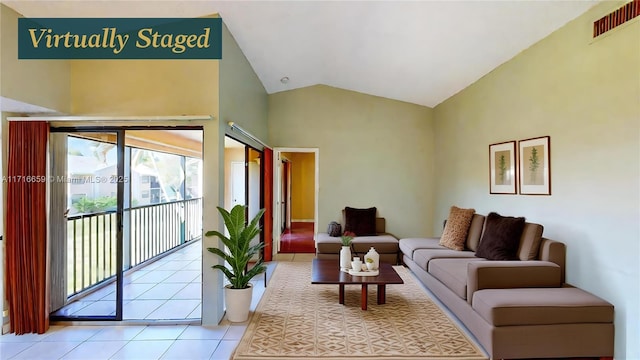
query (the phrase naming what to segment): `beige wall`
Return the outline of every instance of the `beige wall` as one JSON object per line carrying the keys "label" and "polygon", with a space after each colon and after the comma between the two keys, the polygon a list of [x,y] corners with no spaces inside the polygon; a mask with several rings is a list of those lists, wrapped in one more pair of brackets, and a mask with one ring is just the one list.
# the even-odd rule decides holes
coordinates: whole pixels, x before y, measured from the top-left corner
{"label": "beige wall", "polygon": [[291,161],[291,215],[292,221],[303,220],[314,220],[315,203],[314,199],[315,195],[315,153],[299,153],[285,152],[281,154]]}
{"label": "beige wall", "polygon": [[177,115],[205,115],[218,114],[218,90],[217,86],[218,62],[214,60],[73,60],[71,76],[72,92],[72,112],[76,115]]}
{"label": "beige wall", "polygon": [[18,13],[0,3],[0,80],[0,96],[62,112],[68,112],[70,108],[70,82],[69,78],[70,68],[69,60],[18,60],[17,39],[18,17],[22,17]]}
{"label": "beige wall", "polygon": [[[640,252],[639,212],[640,116],[640,22],[636,21],[600,40],[590,43],[591,22],[621,4],[608,2],[598,6],[501,66],[477,82],[435,108],[436,188],[435,222],[440,223],[447,216],[450,205],[475,208],[480,214],[495,211],[505,215],[521,216],[544,225],[544,236],[567,244],[567,281],[596,294],[614,304],[616,309],[616,358],[640,358],[639,343],[639,273],[638,256]],[[551,152],[552,196],[490,195],[488,187],[488,144],[523,139],[544,135],[551,136]]]}
{"label": "beige wall", "polygon": [[319,149],[319,229],[325,228],[330,221],[341,221],[341,211],[345,206],[358,207],[377,206],[379,215],[387,219],[387,230],[399,236],[425,235],[432,233],[434,184],[433,147],[434,137],[431,108],[420,106],[321,85],[269,95],[269,143],[275,147],[310,147]]}

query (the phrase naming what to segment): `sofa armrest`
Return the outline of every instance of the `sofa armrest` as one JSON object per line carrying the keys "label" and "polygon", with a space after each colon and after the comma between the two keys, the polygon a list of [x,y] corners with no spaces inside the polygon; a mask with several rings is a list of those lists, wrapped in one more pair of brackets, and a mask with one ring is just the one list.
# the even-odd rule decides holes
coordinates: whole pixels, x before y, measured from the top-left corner
{"label": "sofa armrest", "polygon": [[470,262],[467,267],[467,301],[471,303],[474,292],[483,289],[531,288],[538,287],[559,287],[562,285],[561,278],[561,268],[557,264],[547,261],[530,260],[532,261],[484,261]]}
{"label": "sofa armrest", "polygon": [[566,247],[563,243],[545,238],[542,238],[539,251],[539,255],[538,259],[544,261],[549,261],[559,265],[561,270],[561,280],[564,284],[565,280],[565,267]]}

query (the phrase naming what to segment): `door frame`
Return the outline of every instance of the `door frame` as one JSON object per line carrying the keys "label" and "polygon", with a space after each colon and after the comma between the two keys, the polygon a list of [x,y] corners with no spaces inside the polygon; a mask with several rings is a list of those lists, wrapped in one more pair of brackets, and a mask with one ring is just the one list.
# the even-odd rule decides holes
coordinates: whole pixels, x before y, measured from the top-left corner
{"label": "door frame", "polygon": [[282,147],[277,147],[273,149],[273,171],[274,175],[273,192],[273,207],[274,223],[279,225],[273,227],[273,239],[275,246],[273,246],[273,255],[275,256],[280,251],[281,241],[281,235],[280,226],[283,220],[281,219],[279,199],[281,198],[282,181],[280,169],[281,163],[281,152],[304,153],[313,153],[315,158],[314,183],[314,242],[318,232],[319,206],[319,148],[304,148]]}
{"label": "door frame", "polygon": [[[125,181],[116,181],[116,195],[117,203],[115,212],[116,216],[116,262],[115,267],[116,271],[115,276],[115,311],[114,315],[82,315],[78,316],[66,315],[55,315],[49,314],[51,320],[92,321],[123,321],[123,308],[124,296],[123,292],[124,284],[124,272],[123,268],[124,252],[124,232],[125,192]],[[49,128],[51,133],[65,133],[67,136],[76,133],[114,133],[116,136],[116,172],[118,178],[124,178],[125,174],[125,133],[126,129],[122,127],[98,127],[94,126],[80,127],[54,127],[50,125]],[[49,263],[51,254],[47,254],[47,260]],[[56,224],[65,228],[67,224]],[[51,198],[47,200],[49,207]],[[48,172],[52,171],[49,164]],[[47,196],[48,198],[52,195],[48,192]],[[47,211],[54,211],[51,208]],[[69,161],[67,157],[64,161]],[[47,267],[52,266],[48,263]],[[51,157],[51,153],[47,156]]]}
{"label": "door frame", "polygon": [[[52,316],[50,313],[50,319],[54,320],[69,321],[126,321],[123,316],[124,308],[123,290],[124,286],[124,231],[129,231],[125,229],[124,218],[125,213],[130,209],[130,205],[125,207],[125,181],[117,181],[117,191],[118,195],[116,216],[118,225],[116,227],[117,234],[116,263],[116,313],[112,316]],[[202,131],[202,146],[204,146],[204,128],[200,125],[180,125],[176,126],[156,125],[146,126],[133,124],[129,125],[115,125],[97,126],[93,124],[85,124],[69,126],[62,124],[56,127],[50,123],[50,132],[70,133],[79,132],[90,132],[105,133],[112,132],[117,133],[118,170],[118,174],[125,175],[125,149],[127,145],[125,140],[127,131],[138,130],[152,131],[157,130],[191,130]],[[202,157],[203,165],[205,160],[205,154],[203,150]],[[205,177],[203,172],[202,182],[204,183]],[[145,320],[134,320],[140,322],[145,322]],[[144,121],[144,116],[140,118]],[[204,286],[203,282],[200,287]],[[204,230],[202,234],[204,237]]]}

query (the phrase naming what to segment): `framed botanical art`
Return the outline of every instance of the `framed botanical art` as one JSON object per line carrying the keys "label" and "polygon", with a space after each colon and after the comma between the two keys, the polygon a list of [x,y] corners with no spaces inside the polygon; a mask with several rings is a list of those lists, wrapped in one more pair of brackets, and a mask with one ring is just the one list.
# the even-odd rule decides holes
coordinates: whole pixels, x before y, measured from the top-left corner
{"label": "framed botanical art", "polygon": [[550,136],[541,137],[523,140],[519,140],[519,164],[520,194],[527,195],[551,195],[550,174],[551,169],[550,162]]}
{"label": "framed botanical art", "polygon": [[490,187],[490,194],[516,194],[516,154],[515,156],[516,145],[516,141],[511,141],[507,142],[499,143],[489,145]]}

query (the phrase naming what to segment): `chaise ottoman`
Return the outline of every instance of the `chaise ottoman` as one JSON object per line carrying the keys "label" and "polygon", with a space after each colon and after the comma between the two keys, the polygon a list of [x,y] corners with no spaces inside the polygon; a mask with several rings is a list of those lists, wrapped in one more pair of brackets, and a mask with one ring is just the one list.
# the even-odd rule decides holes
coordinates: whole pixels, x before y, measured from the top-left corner
{"label": "chaise ottoman", "polygon": [[485,335],[477,340],[496,358],[520,358],[527,353],[534,354],[538,357],[574,357],[578,356],[607,358],[613,357],[614,347],[614,306],[604,300],[581,289],[567,286],[568,287],[548,288],[486,289],[475,291],[472,300],[472,308],[483,318],[471,326],[483,326],[491,329],[474,333]]}

